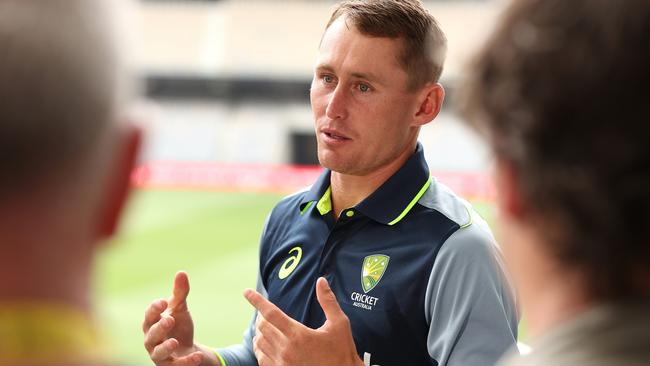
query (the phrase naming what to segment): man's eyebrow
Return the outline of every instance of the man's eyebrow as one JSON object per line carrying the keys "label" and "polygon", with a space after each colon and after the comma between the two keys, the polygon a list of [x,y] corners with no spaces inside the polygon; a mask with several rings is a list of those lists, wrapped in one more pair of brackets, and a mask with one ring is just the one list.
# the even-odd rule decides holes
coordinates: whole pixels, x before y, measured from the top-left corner
{"label": "man's eyebrow", "polygon": [[380,78],[371,73],[354,72],[350,74],[352,77],[369,80],[370,81],[381,82]]}
{"label": "man's eyebrow", "polygon": [[317,71],[325,71],[334,72],[334,68],[327,64],[320,64],[314,69]]}
{"label": "man's eyebrow", "polygon": [[[375,82],[382,83],[381,79],[375,75],[371,73],[357,72],[353,72],[349,75],[355,78],[364,79]],[[327,64],[320,64],[314,69],[317,71],[322,71],[335,72],[334,68]]]}

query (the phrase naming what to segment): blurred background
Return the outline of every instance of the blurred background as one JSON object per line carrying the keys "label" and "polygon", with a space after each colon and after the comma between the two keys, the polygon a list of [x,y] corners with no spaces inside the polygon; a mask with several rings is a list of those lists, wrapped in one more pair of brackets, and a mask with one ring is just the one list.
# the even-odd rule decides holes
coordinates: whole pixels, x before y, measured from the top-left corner
{"label": "blurred background", "polygon": [[[276,202],[285,195],[310,185],[320,172],[316,155],[316,142],[309,102],[309,90],[318,44],[335,1],[223,0],[131,0],[128,6],[127,39],[140,88],[136,110],[147,136],[141,161],[133,176],[135,191],[119,236],[106,245],[99,259],[96,300],[108,350],[124,365],[145,365],[150,363],[142,345],[141,324],[144,310],[153,299],[169,297],[174,273],[182,269],[189,272],[192,289],[189,302],[195,322],[197,341],[217,348],[239,342],[253,312],[241,295],[244,289],[256,285],[258,240],[267,214]],[[433,175],[470,200],[489,221],[492,216],[493,190],[488,181],[490,161],[484,145],[460,123],[454,108],[455,92],[468,58],[481,44],[502,7],[503,0],[441,0],[424,2],[448,35],[449,49],[442,81],[448,95],[441,115],[421,132],[421,139]]]}

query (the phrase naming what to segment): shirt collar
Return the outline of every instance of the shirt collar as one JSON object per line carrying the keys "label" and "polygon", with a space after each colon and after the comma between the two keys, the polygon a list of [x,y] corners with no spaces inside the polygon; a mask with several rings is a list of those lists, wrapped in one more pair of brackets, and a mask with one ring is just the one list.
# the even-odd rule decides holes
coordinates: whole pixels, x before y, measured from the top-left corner
{"label": "shirt collar", "polygon": [[[366,216],[380,223],[387,225],[394,225],[404,218],[425,192],[431,183],[429,169],[425,160],[422,144],[418,143],[414,153],[398,171],[385,182],[374,192],[354,208]],[[331,171],[326,170],[318,179],[302,200],[300,208],[303,213],[315,203],[322,216],[331,211],[330,186]]]}
{"label": "shirt collar", "polygon": [[303,214],[315,203],[322,216],[332,210],[331,203],[331,194],[330,183],[331,171],[327,168],[319,177],[308,192],[304,197],[300,204],[300,209]]}
{"label": "shirt collar", "polygon": [[0,301],[0,340],[0,364],[11,364],[18,361],[34,361],[35,364],[53,359],[74,362],[84,360],[91,364],[102,359],[104,355],[100,345],[99,337],[87,315],[66,305],[50,303],[40,303],[28,301],[6,303]]}

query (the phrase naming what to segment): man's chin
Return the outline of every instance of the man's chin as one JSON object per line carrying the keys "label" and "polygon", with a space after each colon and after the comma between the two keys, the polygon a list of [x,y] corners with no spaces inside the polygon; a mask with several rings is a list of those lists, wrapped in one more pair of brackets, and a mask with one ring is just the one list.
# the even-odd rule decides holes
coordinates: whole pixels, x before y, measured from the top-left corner
{"label": "man's chin", "polygon": [[329,152],[321,153],[320,150],[318,156],[320,165],[334,172],[345,174],[349,174],[352,169],[353,162],[348,159],[340,157],[335,153]]}

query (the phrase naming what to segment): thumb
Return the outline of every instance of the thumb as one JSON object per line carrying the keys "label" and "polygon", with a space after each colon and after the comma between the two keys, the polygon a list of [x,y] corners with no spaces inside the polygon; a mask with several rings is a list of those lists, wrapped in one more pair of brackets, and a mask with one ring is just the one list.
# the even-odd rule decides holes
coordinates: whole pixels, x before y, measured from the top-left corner
{"label": "thumb", "polygon": [[317,298],[326,316],[327,320],[336,320],[341,318],[345,316],[334,294],[325,278],[322,277],[318,279],[316,286],[316,290]]}
{"label": "thumb", "polygon": [[187,306],[186,302],[189,292],[190,288],[189,283],[189,279],[187,273],[183,271],[179,271],[176,275],[174,281],[172,296],[169,302],[169,307],[172,311],[179,312],[187,310]]}

